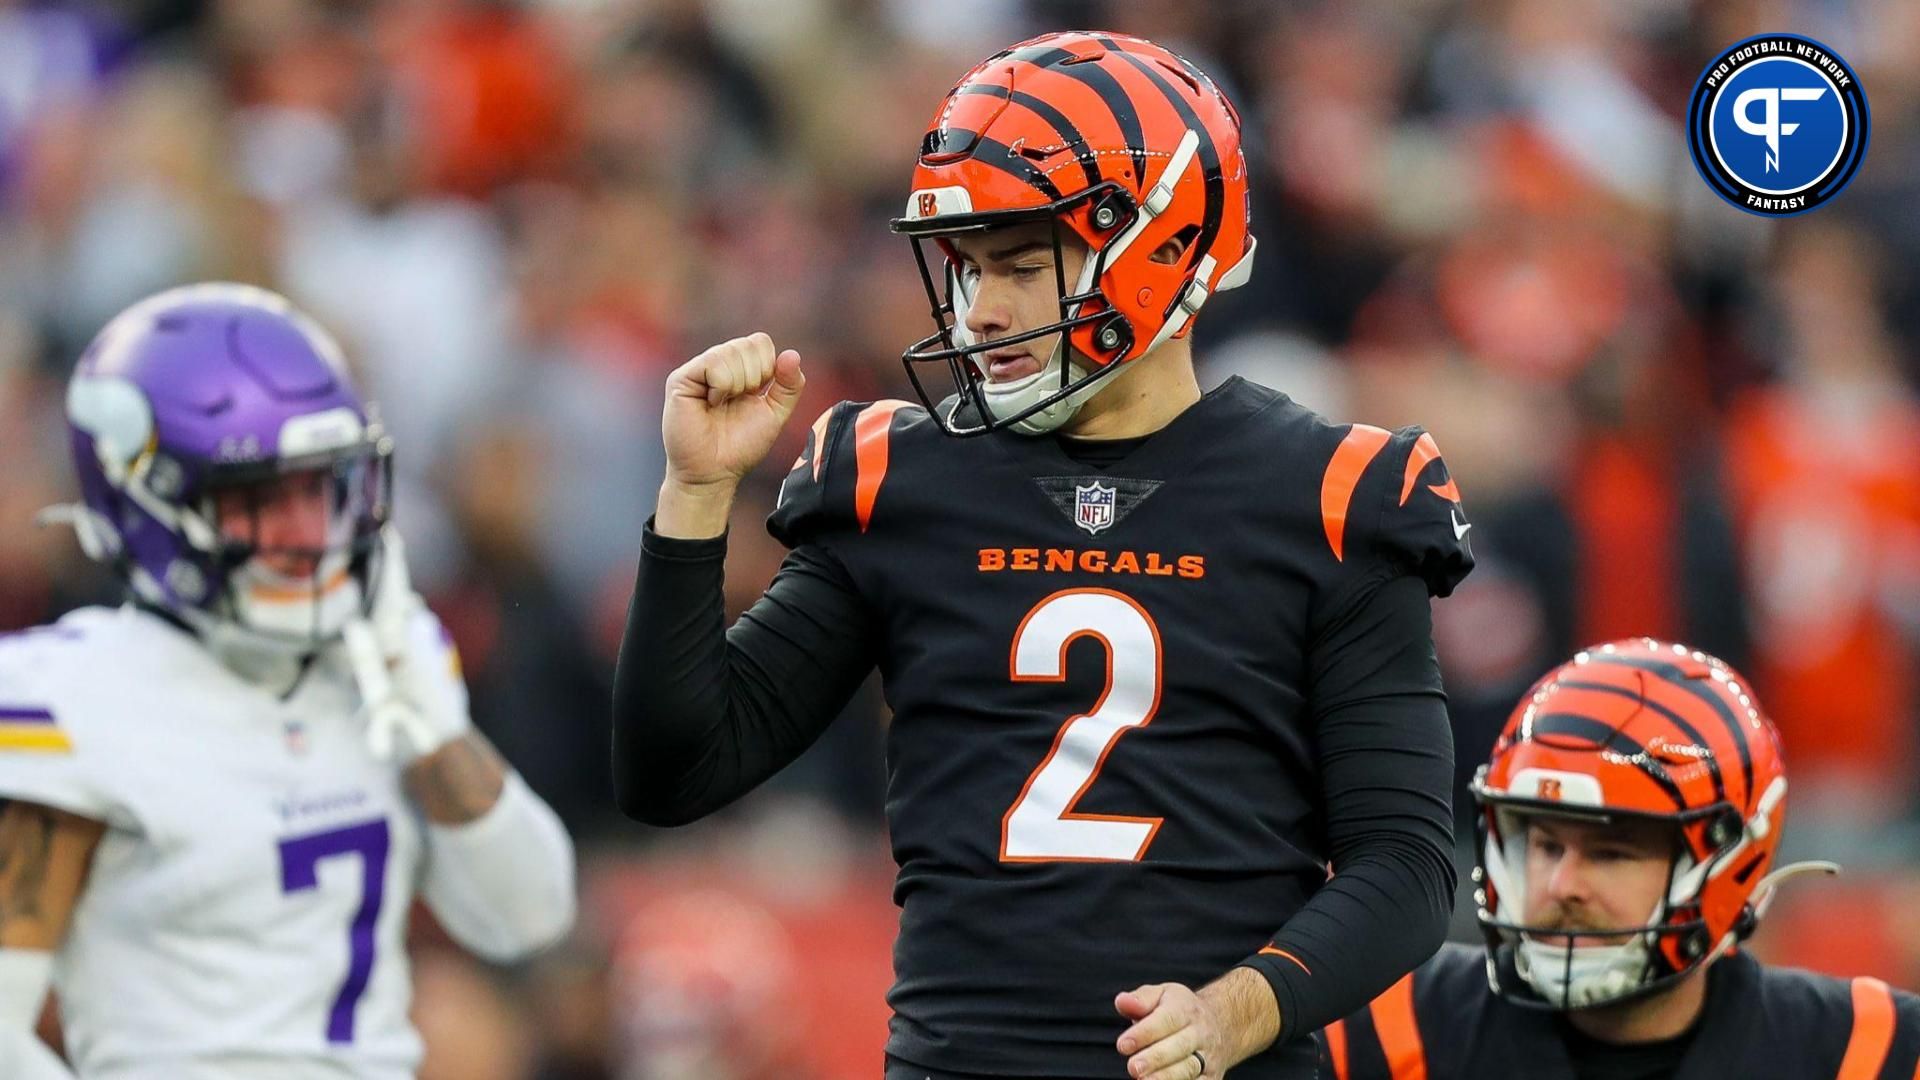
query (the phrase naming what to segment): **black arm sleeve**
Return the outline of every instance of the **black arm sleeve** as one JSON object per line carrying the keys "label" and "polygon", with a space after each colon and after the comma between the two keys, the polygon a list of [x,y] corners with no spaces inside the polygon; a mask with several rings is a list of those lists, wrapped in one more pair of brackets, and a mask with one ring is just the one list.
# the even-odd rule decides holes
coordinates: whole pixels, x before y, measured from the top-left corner
{"label": "black arm sleeve", "polygon": [[726,539],[686,540],[658,536],[649,521],[616,671],[613,699],[613,773],[617,802],[626,815],[652,825],[683,825],[721,808],[764,781],[803,753],[836,717],[873,666],[874,621],[845,568],[820,544],[802,544],[791,551],[768,590],[730,629],[724,627],[723,574]]}
{"label": "black arm sleeve", "polygon": [[1319,632],[1310,655],[1313,708],[1333,876],[1278,933],[1270,946],[1245,962],[1266,976],[1281,1008],[1281,1041],[1302,1037],[1360,1008],[1432,954],[1444,940],[1454,889],[1451,793],[1453,762],[1452,741],[1432,638],[1428,590],[1419,576],[1382,576],[1354,591],[1359,595]]}

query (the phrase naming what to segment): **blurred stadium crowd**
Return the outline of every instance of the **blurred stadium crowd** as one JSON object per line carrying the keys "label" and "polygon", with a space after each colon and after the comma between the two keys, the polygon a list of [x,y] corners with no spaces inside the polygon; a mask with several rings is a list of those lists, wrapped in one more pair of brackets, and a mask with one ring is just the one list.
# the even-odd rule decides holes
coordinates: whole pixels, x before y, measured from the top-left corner
{"label": "blurred stadium crowd", "polygon": [[[0,630],[108,596],[68,535],[31,522],[71,487],[59,405],[66,371],[91,333],[130,300],[189,279],[238,279],[284,290],[339,333],[398,440],[399,510],[421,585],[461,646],[479,724],[567,821],[584,847],[587,914],[574,946],[522,972],[482,970],[421,925],[417,976],[432,1079],[868,1077],[879,1059],[893,914],[881,817],[884,705],[871,687],[809,757],[719,821],[674,834],[617,821],[608,787],[607,689],[642,524],[659,481],[659,388],[668,369],[709,343],[760,328],[807,358],[807,414],[841,399],[908,396],[897,354],[926,330],[927,305],[904,243],[887,235],[930,109],[976,59],[1042,30],[1096,24],[1159,39],[1217,76],[1246,119],[1261,256],[1251,286],[1214,301],[1196,333],[1204,385],[1239,371],[1339,417],[1434,430],[1472,510],[1480,569],[1435,615],[1464,779],[1529,681],[1582,643],[1641,633],[1689,640],[1748,671],[1784,732],[1794,785],[1785,859],[1836,858],[1846,877],[1789,889],[1759,945],[1772,958],[1920,986],[1920,666],[1920,66],[1920,6],[1905,0],[1386,0],[1280,3],[1263,0],[779,0],[0,0]],[[1872,144],[1858,181],[1832,206],[1810,217],[1764,222],[1721,204],[1691,171],[1678,118],[1701,64],[1719,46],[1771,29],[1813,34],[1853,62],[1873,108]],[[796,446],[785,446],[741,505],[727,577],[736,608],[757,595],[781,557],[758,523]]]}

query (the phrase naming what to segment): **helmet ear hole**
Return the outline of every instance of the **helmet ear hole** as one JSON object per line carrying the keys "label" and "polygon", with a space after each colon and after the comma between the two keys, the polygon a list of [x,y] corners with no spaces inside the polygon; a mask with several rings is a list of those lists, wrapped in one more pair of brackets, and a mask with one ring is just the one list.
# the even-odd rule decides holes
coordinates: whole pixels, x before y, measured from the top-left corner
{"label": "helmet ear hole", "polygon": [[[1181,230],[1155,250],[1150,257],[1154,262],[1166,265],[1178,264],[1190,250],[1200,231],[1199,227],[1190,225]],[[1204,289],[1208,282],[1198,282]]]}

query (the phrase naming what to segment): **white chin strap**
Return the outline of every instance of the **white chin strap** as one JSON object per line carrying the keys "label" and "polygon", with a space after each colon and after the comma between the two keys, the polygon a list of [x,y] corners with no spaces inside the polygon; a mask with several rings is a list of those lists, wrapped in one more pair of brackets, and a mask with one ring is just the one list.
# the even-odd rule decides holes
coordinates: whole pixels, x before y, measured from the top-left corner
{"label": "white chin strap", "polygon": [[256,557],[231,573],[229,588],[233,606],[230,613],[218,614],[195,608],[176,609],[221,663],[249,682],[275,687],[289,686],[297,679],[307,656],[337,636],[362,605],[362,587],[349,571],[351,557],[343,551],[324,556],[315,572],[321,581],[331,583],[316,592],[311,578],[290,579],[263,566]]}
{"label": "white chin strap", "polygon": [[[1061,386],[1061,367],[1066,362],[1068,383],[1084,378],[1088,371],[1079,364],[1063,361],[1064,341],[1039,371],[1018,380],[1001,383],[982,381],[981,386],[994,416],[1015,415],[1058,391]],[[1074,416],[1082,405],[1101,389],[1107,380],[1102,379],[1010,425],[1011,430],[1029,436],[1045,434],[1058,429]]]}
{"label": "white chin strap", "polygon": [[361,607],[361,587],[349,571],[350,557],[345,551],[332,551],[320,560],[313,579],[288,577],[271,570],[256,556],[231,573],[229,588],[233,607],[232,620],[240,627],[268,638],[282,638],[307,645],[333,638]]}
{"label": "white chin strap", "polygon": [[[1540,996],[1557,1005],[1564,1001],[1572,1009],[1608,1003],[1638,988],[1645,974],[1653,935],[1646,933],[1620,945],[1565,948],[1522,938],[1515,952],[1515,970]],[[1837,875],[1840,867],[1828,861],[1806,861],[1777,869],[1761,879],[1754,889],[1754,916],[1756,923],[1770,905],[1780,882],[1801,874]],[[1698,966],[1706,967],[1737,945],[1737,935],[1731,932],[1724,936]],[[1667,905],[1659,903],[1647,925],[1650,929],[1663,921]]]}
{"label": "white chin strap", "polygon": [[[1575,946],[1552,945],[1523,937],[1516,946],[1515,971],[1540,995],[1555,1007],[1582,1008],[1615,1000],[1639,988],[1649,963],[1648,944],[1650,935],[1636,935],[1624,944]],[[1664,917],[1665,905],[1657,905],[1647,925],[1653,927]]]}
{"label": "white chin strap", "polygon": [[[1042,401],[1061,387],[1061,367],[1064,362],[1069,368],[1068,383],[1076,382],[1089,372],[1083,365],[1065,360],[1067,335],[1063,332],[1050,357],[1040,370],[1017,380],[997,382],[982,377],[978,382],[993,417],[1016,415]],[[1010,429],[1023,435],[1034,436],[1049,433],[1064,425],[1105,383],[1101,380],[1010,425]],[[977,340],[965,324],[972,300],[971,282],[949,266],[949,290],[955,313],[951,332],[954,342],[961,347],[972,346]],[[1082,273],[1082,281],[1076,290],[1083,293],[1088,288],[1094,260],[1089,259]]]}

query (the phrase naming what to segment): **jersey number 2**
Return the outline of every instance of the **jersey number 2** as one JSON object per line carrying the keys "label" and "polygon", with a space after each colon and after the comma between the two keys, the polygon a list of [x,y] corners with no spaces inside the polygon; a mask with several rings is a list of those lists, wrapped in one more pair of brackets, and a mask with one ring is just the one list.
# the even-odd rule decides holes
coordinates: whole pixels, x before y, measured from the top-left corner
{"label": "jersey number 2", "polygon": [[368,985],[374,961],[375,929],[381,905],[390,838],[386,819],[376,819],[329,830],[280,840],[283,894],[318,888],[318,862],[333,856],[358,856],[362,862],[362,899],[348,927],[348,971],[330,1009],[326,1035],[329,1043],[344,1044],[353,1040],[355,1007]]}
{"label": "jersey number 2", "polygon": [[1080,588],[1053,593],[1034,607],[1016,629],[1010,655],[1010,677],[1017,682],[1065,680],[1068,647],[1081,636],[1096,638],[1105,646],[1108,665],[1105,690],[1089,711],[1066,719],[1053,744],[1003,818],[1000,857],[1007,862],[1089,861],[1137,861],[1143,857],[1163,819],[1075,812],[1074,806],[1096,780],[1104,760],[1122,735],[1153,720],[1161,693],[1161,641],[1153,618],[1133,599],[1108,589]]}

